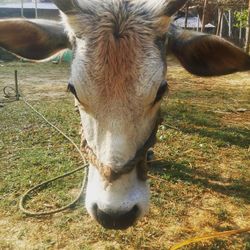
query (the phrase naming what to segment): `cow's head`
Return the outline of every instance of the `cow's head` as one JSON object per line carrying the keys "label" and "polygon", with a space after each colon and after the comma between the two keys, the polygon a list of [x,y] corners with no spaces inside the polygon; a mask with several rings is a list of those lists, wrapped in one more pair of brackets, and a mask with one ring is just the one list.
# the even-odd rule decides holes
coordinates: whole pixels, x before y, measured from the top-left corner
{"label": "cow's head", "polygon": [[250,58],[239,49],[224,40],[214,36],[183,31],[170,25],[171,17],[187,0],[53,0],[62,12],[63,23],[40,20],[1,20],[0,25],[0,46],[5,48],[23,57],[35,60],[45,59],[60,50],[68,47],[72,48],[74,55],[69,83],[69,88],[78,100],[84,136],[86,140],[91,157],[86,196],[86,206],[90,215],[106,228],[122,229],[131,226],[136,220],[147,212],[149,204],[149,190],[145,175],[145,159],[146,149],[152,144],[160,105],[163,95],[167,92],[166,71],[166,53],[173,53],[185,68],[192,73],[202,76],[220,75],[250,69]]}

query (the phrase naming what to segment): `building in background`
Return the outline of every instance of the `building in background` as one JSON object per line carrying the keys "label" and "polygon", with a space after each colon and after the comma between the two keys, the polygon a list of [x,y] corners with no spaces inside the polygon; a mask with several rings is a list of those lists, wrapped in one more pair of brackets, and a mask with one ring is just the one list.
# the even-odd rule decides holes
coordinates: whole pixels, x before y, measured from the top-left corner
{"label": "building in background", "polygon": [[[193,30],[200,30],[201,28],[201,21],[198,15],[196,16],[188,16],[187,20],[187,24],[185,28],[185,17],[181,16],[174,20],[174,24],[179,27],[188,29]],[[209,23],[205,25],[205,31],[208,33],[214,33],[215,28],[216,28],[213,24]]]}
{"label": "building in background", "polygon": [[[37,14],[38,18],[49,19],[59,20],[59,11],[57,7],[49,0],[37,0]],[[0,18],[5,18],[22,17],[22,6],[21,1],[18,3],[0,3]],[[25,1],[23,4],[23,17],[28,18],[35,18],[36,16],[36,5],[34,0],[30,0],[29,2]]]}

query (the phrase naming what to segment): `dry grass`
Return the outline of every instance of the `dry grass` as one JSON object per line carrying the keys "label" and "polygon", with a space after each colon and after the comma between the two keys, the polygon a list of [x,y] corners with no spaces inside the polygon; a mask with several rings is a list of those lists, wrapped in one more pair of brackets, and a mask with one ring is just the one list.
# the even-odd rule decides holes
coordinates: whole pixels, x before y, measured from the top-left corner
{"label": "dry grass", "polygon": [[[132,228],[125,231],[109,231],[102,228],[89,218],[82,206],[76,209],[50,217],[37,219],[24,216],[18,210],[18,199],[25,190],[37,183],[74,168],[80,164],[80,158],[69,143],[48,127],[21,102],[8,103],[0,109],[0,233],[0,249],[167,249],[176,243],[191,237],[218,231],[243,228],[250,225],[250,173],[249,168],[250,156],[250,90],[249,73],[240,73],[224,77],[207,79],[191,76],[180,68],[175,62],[171,60],[168,75],[171,91],[169,98],[164,100],[163,107],[164,124],[158,132],[159,141],[155,148],[156,157],[162,160],[153,163],[150,170],[151,178],[152,201],[149,215]],[[78,143],[79,118],[75,112],[72,97],[65,92],[68,72],[68,65],[32,64],[18,63],[16,64],[4,64],[0,69],[0,88],[13,82],[13,71],[17,67],[21,81],[21,88],[28,99],[53,122],[69,134]],[[80,173],[55,184],[37,196],[29,205],[34,209],[44,206],[51,209],[69,201],[78,189],[82,177]],[[240,236],[220,239],[194,244],[182,249],[250,249],[250,234],[244,234]],[[178,128],[172,130],[168,125]]]}

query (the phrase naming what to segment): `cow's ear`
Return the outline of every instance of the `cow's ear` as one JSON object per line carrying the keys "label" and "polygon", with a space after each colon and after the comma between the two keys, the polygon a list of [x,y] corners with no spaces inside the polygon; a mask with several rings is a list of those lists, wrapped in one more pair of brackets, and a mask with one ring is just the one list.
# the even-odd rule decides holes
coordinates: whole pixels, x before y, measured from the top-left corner
{"label": "cow's ear", "polygon": [[183,30],[172,25],[171,26],[168,35],[169,39],[168,44],[168,52],[173,53],[178,59],[184,68],[193,74],[200,76],[216,76],[228,74],[239,71],[243,71],[250,70],[250,56],[245,53],[240,49],[232,44],[223,39],[216,36],[202,33],[194,32]]}
{"label": "cow's ear", "polygon": [[33,60],[40,60],[45,59],[49,57],[63,49],[71,47],[69,40],[66,33],[64,31],[64,27],[60,22],[44,20],[8,19],[0,20],[0,47],[1,47],[21,57]]}

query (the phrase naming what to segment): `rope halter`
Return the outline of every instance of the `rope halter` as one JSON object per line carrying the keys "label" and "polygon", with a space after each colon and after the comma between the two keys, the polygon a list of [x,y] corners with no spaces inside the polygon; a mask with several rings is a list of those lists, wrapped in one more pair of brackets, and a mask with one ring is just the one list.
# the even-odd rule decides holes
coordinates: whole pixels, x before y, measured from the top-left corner
{"label": "rope halter", "polygon": [[99,160],[96,155],[90,147],[88,146],[82,132],[82,138],[81,149],[82,151],[85,155],[87,159],[98,171],[102,177],[104,181],[108,184],[110,184],[114,181],[121,177],[122,175],[127,174],[133,170],[135,167],[137,171],[137,175],[140,180],[145,181],[147,178],[147,170],[148,172],[146,154],[149,148],[153,146],[156,142],[156,134],[160,123],[160,119],[158,117],[157,119],[154,128],[151,133],[147,140],[144,144],[136,153],[133,159],[126,163],[122,168],[118,170],[114,170],[111,165],[106,165],[99,161]]}

